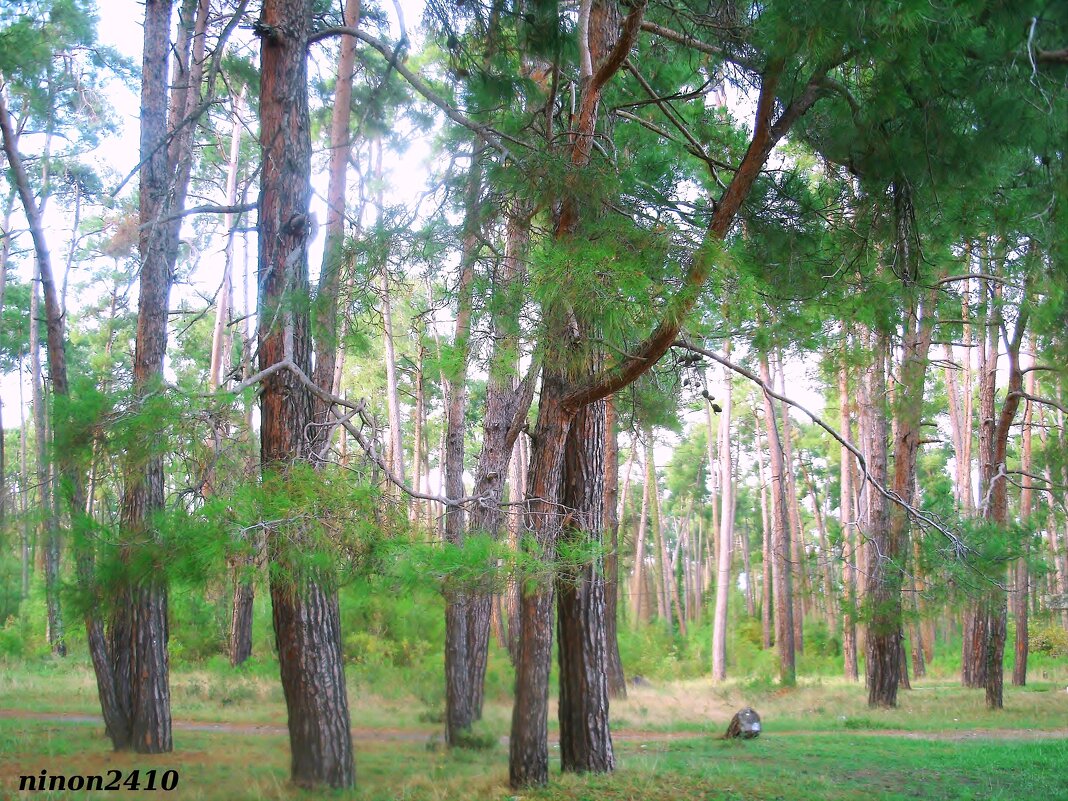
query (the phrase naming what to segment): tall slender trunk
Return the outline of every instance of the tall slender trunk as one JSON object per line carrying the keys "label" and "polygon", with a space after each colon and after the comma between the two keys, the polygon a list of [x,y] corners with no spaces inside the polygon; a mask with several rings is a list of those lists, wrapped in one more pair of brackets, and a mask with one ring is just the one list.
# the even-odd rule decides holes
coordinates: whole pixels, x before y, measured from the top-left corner
{"label": "tall slender trunk", "polygon": [[[183,124],[199,98],[208,10],[208,0],[185,0],[180,10],[179,35],[170,85],[166,77],[171,48],[170,36],[171,2],[161,0],[146,4],[141,107],[140,229],[139,252],[141,260],[136,337],[133,364],[133,393],[138,402],[157,390],[162,378],[166,348],[170,291],[179,249],[180,212],[184,206],[191,169],[192,124]],[[167,632],[167,586],[159,570],[129,576],[125,600],[118,605],[111,631],[116,663],[116,681],[122,684],[129,676],[130,734],[135,750],[154,753],[172,750]],[[124,560],[129,561],[139,541],[155,541],[151,517],[163,507],[165,494],[163,454],[147,451],[127,454],[123,471],[124,493],[121,514]]]}
{"label": "tall slender trunk", "polygon": [[[16,139],[2,93],[0,93],[0,133],[10,169],[14,173],[18,192],[30,227],[45,305],[49,367],[53,393],[58,398],[69,397],[69,388],[65,347],[64,318],[59,301],[40,212],[18,152]],[[131,742],[129,690],[119,685],[113,662],[113,654],[95,605],[88,605],[84,620],[87,630],[87,642],[94,669],[105,727],[116,748],[127,748]],[[85,507],[84,488],[71,448],[60,448],[57,453],[59,470],[68,495],[71,521],[79,520]],[[74,548],[78,578],[81,587],[96,595],[98,590],[94,577],[92,552],[77,540]],[[22,546],[23,582],[24,595],[28,590],[29,566],[28,531],[24,530]],[[27,457],[24,425],[21,446],[22,485],[28,489]],[[23,512],[27,511],[28,491],[23,489]],[[20,381],[20,411],[23,406]]]}
{"label": "tall slender trunk", "polygon": [[[522,382],[517,375],[519,367],[521,301],[517,290],[525,278],[524,260],[529,236],[529,217],[525,209],[509,216],[506,226],[505,258],[499,284],[493,288],[498,300],[492,320],[493,338],[483,420],[482,448],[476,468],[473,493],[482,500],[468,511],[467,529],[497,539],[500,534],[502,519],[501,502],[515,444],[532,402],[536,372],[534,368]],[[493,595],[491,587],[474,588],[469,598],[467,632],[469,687],[472,720],[480,720],[482,713]],[[474,207],[478,198],[471,197],[471,213],[477,213]],[[487,565],[487,571],[493,572],[495,565]]]}
{"label": "tall slender trunk", "polygon": [[[723,681],[727,675],[726,662],[727,658],[726,645],[728,602],[730,582],[732,546],[734,538],[734,484],[731,451],[732,374],[725,366],[723,371],[726,388],[720,418],[720,442],[719,465],[722,504],[714,619],[713,626],[713,661],[712,676],[714,681]],[[725,349],[726,357],[730,358],[730,342],[728,339]]]}
{"label": "tall slender trunk", "polygon": [[[3,221],[0,225],[0,326],[2,322],[5,301],[8,262],[10,255],[12,240],[10,225],[11,216],[18,190],[13,186],[8,195],[4,206]],[[2,415],[3,403],[0,399],[0,529],[4,528],[9,501],[8,497],[7,464],[5,449],[5,438],[2,434],[3,430]],[[17,150],[17,143],[12,146]]]}
{"label": "tall slender trunk", "polygon": [[[383,322],[383,336],[386,377],[386,393],[389,427],[388,466],[402,483],[405,479],[404,451],[395,344],[395,336],[392,315],[392,302],[388,264],[388,259],[382,259],[380,278],[381,303]],[[379,137],[375,171],[379,189],[377,197],[378,222],[382,222],[384,205],[382,199],[383,183],[383,142]],[[462,492],[455,497],[462,497]],[[469,248],[465,244],[465,251]]]}
{"label": "tall slender trunk", "polygon": [[[900,554],[891,526],[890,513],[885,496],[867,487],[865,524],[869,543],[867,566],[868,581],[866,603],[870,606],[871,614],[867,634],[867,654],[866,667],[870,706],[894,707],[896,702],[900,673],[901,632],[901,575]],[[872,482],[885,486],[887,477],[887,414],[885,400],[887,339],[885,334],[873,333],[870,339],[872,346],[872,362],[865,370],[863,400],[866,405],[865,416],[868,422],[865,453]]]}
{"label": "tall slender trunk", "polygon": [[[790,538],[784,479],[785,466],[778,428],[778,414],[770,396],[764,392],[764,420],[770,456],[770,477],[773,581],[775,601],[775,638],[780,660],[780,682],[785,685],[794,685],[796,678],[792,586],[790,564]],[[761,378],[769,387],[772,383],[767,356],[761,353],[760,364]]]}
{"label": "tall slender trunk", "polygon": [[668,561],[664,544],[663,527],[654,455],[652,435],[646,441],[646,479],[650,489],[649,513],[651,537],[655,560],[654,584],[656,588],[657,610],[658,618],[665,623],[669,631],[673,631],[673,623],[671,613],[670,592],[667,573],[668,569]]}
{"label": "tall slender trunk", "polygon": [[[453,347],[456,355],[455,365],[446,385],[446,424],[444,464],[446,498],[459,498],[465,495],[463,482],[466,385],[471,329],[471,295],[480,226],[478,221],[481,174],[476,155],[472,159],[468,173],[465,206],[465,230]],[[469,642],[470,588],[450,587],[446,594],[446,633],[445,656],[446,698],[446,742],[450,745],[459,745],[475,720],[470,662],[474,644]],[[464,508],[452,505],[445,512],[445,540],[455,546],[462,546],[466,522]]]}
{"label": "tall slender trunk", "polygon": [[[643,489],[641,506],[635,542],[634,555],[634,565],[630,588],[630,596],[632,608],[632,616],[631,620],[632,628],[637,629],[642,621],[643,603],[645,592],[645,585],[644,568],[646,545],[646,535],[649,517],[650,499],[651,486],[646,471],[646,476],[642,483]],[[647,439],[651,437],[651,432],[647,431],[643,434]]]}
{"label": "tall slender trunk", "polygon": [[604,521],[603,525],[608,537],[607,550],[604,562],[605,588],[605,630],[606,634],[608,691],[611,698],[625,698],[627,691],[618,642],[619,532],[618,503],[618,434],[616,428],[616,413],[614,397],[606,399],[605,418]]}
{"label": "tall slender trunk", "polygon": [[31,403],[34,431],[37,496],[40,517],[37,526],[37,539],[43,554],[46,600],[46,635],[53,654],[60,656],[66,656],[63,620],[59,597],[59,522],[52,496],[51,461],[48,444],[48,426],[44,381],[41,358],[40,322],[40,259],[38,259],[31,288],[29,338],[31,373]]}
{"label": "tall slender trunk", "polygon": [[[1025,686],[1027,677],[1028,643],[1028,599],[1030,591],[1030,578],[1028,566],[1029,548],[1025,539],[1023,553],[1016,563],[1014,570],[1015,576],[1013,602],[1013,616],[1016,628],[1014,648],[1014,660],[1012,682],[1014,686]],[[1032,450],[1033,433],[1032,429],[1033,415],[1033,404],[1028,400],[1025,405],[1022,434],[1021,459],[1022,486],[1020,496],[1020,522],[1026,525],[1033,512],[1033,480],[1031,476],[1033,467]],[[1029,370],[1025,377],[1025,392],[1034,397],[1036,393],[1035,370]]]}
{"label": "tall slender trunk", "polygon": [[[784,463],[784,489],[790,536],[790,548],[788,560],[790,569],[796,573],[797,581],[793,586],[793,610],[794,644],[797,653],[803,653],[803,620],[811,602],[811,595],[807,572],[807,553],[800,519],[799,498],[796,485],[794,463],[792,427],[788,407],[784,404],[779,407],[782,427],[782,447]],[[776,359],[776,373],[781,391],[785,392],[785,376],[781,356]]]}
{"label": "tall slender trunk", "polygon": [[802,459],[798,463],[810,498],[813,505],[813,512],[816,520],[819,539],[820,555],[819,559],[822,576],[826,618],[829,631],[833,633],[838,630],[838,623],[836,606],[837,596],[835,589],[832,554],[830,550],[822,501],[810,471]]}
{"label": "tall slender trunk", "polygon": [[765,469],[764,450],[761,440],[759,418],[756,418],[754,427],[756,444],[762,527],[762,598],[761,602],[762,646],[765,650],[771,650],[773,643],[773,602],[772,587],[773,583],[772,526],[768,501],[768,481]]}
{"label": "tall slender trunk", "polygon": [[[308,114],[307,49],[312,12],[310,0],[265,0],[262,8],[260,122],[260,140],[263,164],[258,208],[260,223],[259,274],[259,366],[262,370],[288,358],[307,373],[311,365],[310,321],[306,303],[293,302],[309,295],[307,251],[312,231],[307,219],[310,196],[311,145]],[[267,529],[267,546],[272,565],[270,580],[274,624],[283,690],[287,704],[292,780],[299,786],[349,787],[356,781],[343,661],[337,592],[330,570],[310,568],[306,552],[311,546],[304,531]],[[313,414],[311,393],[290,370],[282,370],[264,380],[261,398],[261,463],[265,482],[284,481],[287,473],[311,457],[307,433]]]}

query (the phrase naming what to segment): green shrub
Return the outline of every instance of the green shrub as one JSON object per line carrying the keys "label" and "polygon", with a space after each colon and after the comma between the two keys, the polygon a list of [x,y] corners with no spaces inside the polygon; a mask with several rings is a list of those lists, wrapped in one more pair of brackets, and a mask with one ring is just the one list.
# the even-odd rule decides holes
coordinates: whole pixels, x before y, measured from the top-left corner
{"label": "green shrub", "polygon": [[1058,625],[1047,623],[1029,626],[1028,636],[1029,650],[1034,653],[1046,654],[1055,658],[1068,656],[1068,631]]}
{"label": "green shrub", "polygon": [[22,658],[24,654],[24,644],[18,621],[15,616],[10,616],[0,629],[0,659],[8,660]]}

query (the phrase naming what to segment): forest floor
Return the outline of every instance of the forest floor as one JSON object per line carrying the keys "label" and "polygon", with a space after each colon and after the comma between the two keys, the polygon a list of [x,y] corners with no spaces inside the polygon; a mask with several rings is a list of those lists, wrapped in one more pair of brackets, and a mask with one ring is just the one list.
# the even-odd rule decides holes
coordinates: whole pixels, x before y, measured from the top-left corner
{"label": "forest floor", "polygon": [[[996,714],[985,709],[982,692],[964,690],[951,681],[919,682],[914,690],[902,692],[897,710],[867,710],[863,687],[827,679],[805,682],[791,690],[730,684],[716,687],[706,680],[632,685],[628,699],[612,703],[618,769],[611,777],[562,777],[556,768],[549,788],[517,794],[507,789],[507,736],[510,705],[505,697],[490,701],[481,730],[487,745],[481,750],[446,752],[437,746],[440,730],[426,704],[402,692],[372,693],[354,681],[351,691],[359,789],[329,797],[349,799],[526,799],[547,801],[611,799],[731,801],[887,801],[905,799],[1068,801],[1068,693],[1063,682],[1037,680],[1025,688],[1006,688],[1006,709]],[[179,784],[167,797],[221,801],[311,799],[323,796],[294,790],[288,783],[288,753],[282,698],[268,675],[179,670],[172,675],[175,753],[153,757],[113,753],[101,731],[91,672],[85,665],[48,665],[0,671],[0,798],[111,798],[115,792],[17,792],[19,776],[47,770],[49,774],[107,775],[108,770],[178,771]],[[718,739],[733,711],[745,705],[755,706],[764,719],[764,735],[751,742],[731,742]]]}

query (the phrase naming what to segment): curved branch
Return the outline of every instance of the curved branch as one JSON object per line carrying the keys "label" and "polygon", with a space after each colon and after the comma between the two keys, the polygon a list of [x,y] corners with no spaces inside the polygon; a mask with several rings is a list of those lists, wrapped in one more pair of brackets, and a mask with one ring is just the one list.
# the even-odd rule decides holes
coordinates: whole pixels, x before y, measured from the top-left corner
{"label": "curved branch", "polygon": [[671,343],[675,346],[704,356],[743,376],[758,385],[766,395],[801,411],[816,425],[825,431],[843,447],[852,453],[856,459],[863,477],[878,493],[899,506],[915,521],[923,527],[936,530],[949,540],[956,555],[961,558],[971,550],[957,535],[926,513],[906,501],[896,492],[877,481],[870,474],[864,457],[860,450],[840,433],[821,418],[798,402],[777,392],[754,373],[720,355],[682,340]]}
{"label": "curved branch", "polygon": [[336,26],[318,30],[307,38],[309,44],[334,36],[347,35],[355,37],[378,51],[419,94],[442,111],[451,120],[473,132],[488,145],[509,159],[516,160],[501,140],[505,139],[520,146],[526,146],[522,141],[495,131],[488,127],[471,119],[447,101],[419,76],[405,65],[398,57],[399,53],[379,39],[357,28],[346,26]]}

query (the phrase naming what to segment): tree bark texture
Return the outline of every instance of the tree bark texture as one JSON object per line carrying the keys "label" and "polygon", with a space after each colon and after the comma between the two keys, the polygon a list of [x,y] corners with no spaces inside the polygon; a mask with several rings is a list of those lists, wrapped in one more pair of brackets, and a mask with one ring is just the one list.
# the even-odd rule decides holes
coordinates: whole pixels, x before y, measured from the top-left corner
{"label": "tree bark texture", "polygon": [[[615,765],[609,726],[608,660],[605,615],[605,580],[603,563],[580,566],[574,574],[561,573],[557,579],[560,687],[559,708],[561,763],[564,772],[610,772]],[[569,432],[564,465],[562,498],[569,519],[560,535],[565,541],[601,543],[603,529],[605,470],[605,401],[599,401],[582,408],[575,416]]]}
{"label": "tree bark texture", "polygon": [[[308,219],[311,144],[309,133],[306,48],[311,19],[311,1],[264,0],[261,18],[261,64],[260,139],[263,163],[259,201],[260,231],[259,268],[259,366],[262,370],[288,358],[306,373],[309,369],[311,345],[307,304],[295,302],[309,293],[307,251],[311,231]],[[297,529],[272,527],[267,530],[273,620],[290,735],[292,781],[300,786],[350,787],[355,781],[355,771],[342,654],[337,594],[329,576],[306,566],[307,536]],[[312,419],[312,395],[291,371],[282,370],[264,379],[261,397],[261,462],[265,480],[275,480],[311,456],[306,431]]]}

